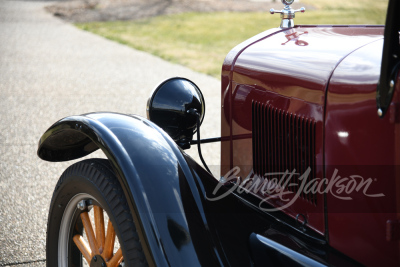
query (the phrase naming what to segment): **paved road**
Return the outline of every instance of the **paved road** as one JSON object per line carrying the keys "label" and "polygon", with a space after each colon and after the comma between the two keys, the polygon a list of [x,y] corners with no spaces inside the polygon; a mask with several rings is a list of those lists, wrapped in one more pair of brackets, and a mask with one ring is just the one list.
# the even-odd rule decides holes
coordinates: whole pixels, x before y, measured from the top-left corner
{"label": "paved road", "polygon": [[[186,68],[166,62],[155,57],[132,49],[80,30],[47,14],[42,8],[52,2],[24,1],[8,1],[0,0],[0,266],[14,265],[21,266],[45,266],[45,242],[47,215],[53,189],[61,173],[70,163],[50,163],[42,161],[36,157],[37,143],[41,135],[53,122],[66,116],[96,111],[111,111],[138,114],[144,116],[146,100],[153,89],[161,80],[174,76],[183,76],[193,80],[203,91],[206,99],[207,111],[202,132],[204,137],[218,136],[220,129],[220,89],[218,80],[192,71]],[[204,154],[210,165],[217,165],[219,161],[219,145],[203,145]],[[197,152],[191,148],[190,154],[197,159]],[[95,156],[103,156],[97,151]]]}

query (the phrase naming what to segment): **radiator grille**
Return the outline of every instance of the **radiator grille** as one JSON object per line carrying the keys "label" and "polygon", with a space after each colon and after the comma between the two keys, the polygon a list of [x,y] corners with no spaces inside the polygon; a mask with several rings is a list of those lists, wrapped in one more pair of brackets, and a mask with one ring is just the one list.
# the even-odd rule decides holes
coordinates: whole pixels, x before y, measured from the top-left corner
{"label": "radiator grille", "polygon": [[[308,180],[315,178],[315,134],[316,124],[314,120],[300,116],[275,108],[270,105],[253,101],[252,106],[252,127],[253,149],[253,169],[255,174],[263,177],[267,173],[284,172],[287,170],[291,173],[295,168],[298,173],[303,174],[309,166],[311,170]],[[301,192],[300,197],[317,206],[317,199],[315,194]],[[297,186],[288,187],[287,190],[297,192],[301,182],[296,175],[289,183],[295,183]]]}

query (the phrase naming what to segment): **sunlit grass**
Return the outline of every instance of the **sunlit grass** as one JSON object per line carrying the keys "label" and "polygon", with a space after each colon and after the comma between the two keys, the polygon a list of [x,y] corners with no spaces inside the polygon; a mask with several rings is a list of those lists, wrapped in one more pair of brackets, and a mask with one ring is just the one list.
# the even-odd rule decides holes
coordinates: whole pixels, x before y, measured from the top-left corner
{"label": "sunlit grass", "polygon": [[[136,49],[145,51],[170,61],[213,76],[219,78],[222,64],[226,54],[236,45],[256,34],[271,28],[279,27],[280,19],[278,15],[270,15],[266,12],[244,13],[236,13],[220,12],[218,13],[189,13],[158,17],[137,21],[99,22],[77,24],[78,27],[132,47]],[[367,0],[359,1],[337,0],[333,1],[317,0],[303,0],[302,3],[313,5],[317,9],[305,11],[306,13],[297,15],[295,19],[296,24],[384,24],[388,0]]]}
{"label": "sunlit grass", "polygon": [[316,9],[305,13],[296,17],[296,22],[300,24],[364,24],[383,25],[385,22],[388,0],[363,0],[359,1],[339,0],[332,1],[320,0],[301,0],[302,3],[313,5]]}

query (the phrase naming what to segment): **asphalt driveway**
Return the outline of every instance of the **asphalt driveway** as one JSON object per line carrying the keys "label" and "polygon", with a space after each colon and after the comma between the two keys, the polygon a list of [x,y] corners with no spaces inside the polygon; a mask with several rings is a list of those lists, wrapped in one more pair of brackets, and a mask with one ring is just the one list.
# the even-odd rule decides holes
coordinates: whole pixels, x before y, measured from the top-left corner
{"label": "asphalt driveway", "polygon": [[[182,76],[193,80],[202,90],[205,96],[207,109],[202,131],[203,138],[219,136],[220,130],[220,84],[218,80],[192,71],[184,67],[166,62],[156,57],[132,49],[80,30],[69,24],[59,20],[44,11],[44,7],[53,2],[23,1],[0,1],[0,245],[0,266],[44,266],[47,215],[53,189],[61,173],[72,162],[62,163],[50,163],[40,160],[36,155],[37,143],[42,133],[57,120],[67,116],[96,111],[112,111],[145,116],[146,101],[154,87],[162,80],[174,76]],[[203,145],[203,153],[209,165],[219,165],[219,144]],[[197,152],[193,147],[189,153],[197,160]],[[102,152],[96,152],[96,157],[103,157]]]}

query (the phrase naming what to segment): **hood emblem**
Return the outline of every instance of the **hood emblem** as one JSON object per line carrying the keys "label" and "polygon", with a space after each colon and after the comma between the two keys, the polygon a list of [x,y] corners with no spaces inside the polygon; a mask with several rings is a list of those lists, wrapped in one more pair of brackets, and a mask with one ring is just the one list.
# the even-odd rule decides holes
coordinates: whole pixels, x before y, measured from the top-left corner
{"label": "hood emblem", "polygon": [[292,41],[298,46],[308,46],[308,42],[304,41],[305,40],[300,40],[300,36],[304,34],[308,34],[308,31],[303,32],[299,32],[292,28],[291,28],[284,30],[285,36],[287,39],[288,40],[280,45],[285,45],[290,42]]}
{"label": "hood emblem", "polygon": [[270,11],[271,14],[280,13],[281,15],[282,20],[280,26],[280,28],[287,29],[285,28],[290,28],[294,27],[294,23],[293,20],[295,17],[295,13],[298,12],[304,13],[305,12],[305,8],[303,7],[299,9],[295,10],[290,7],[290,5],[295,1],[293,0],[281,0],[282,2],[285,6],[283,10],[279,11],[277,11],[272,8]]}

